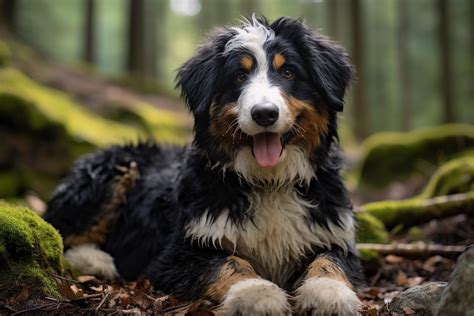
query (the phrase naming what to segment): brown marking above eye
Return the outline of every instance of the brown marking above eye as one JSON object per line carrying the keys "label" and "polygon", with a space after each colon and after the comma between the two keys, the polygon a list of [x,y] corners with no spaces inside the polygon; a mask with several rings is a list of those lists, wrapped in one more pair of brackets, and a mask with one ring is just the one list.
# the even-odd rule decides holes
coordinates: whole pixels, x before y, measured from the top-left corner
{"label": "brown marking above eye", "polygon": [[250,72],[253,66],[253,60],[251,56],[249,55],[245,55],[240,59],[240,63],[242,67],[242,68],[248,72]]}
{"label": "brown marking above eye", "polygon": [[276,53],[273,59],[273,68],[277,70],[281,68],[286,61],[286,58],[280,53]]}

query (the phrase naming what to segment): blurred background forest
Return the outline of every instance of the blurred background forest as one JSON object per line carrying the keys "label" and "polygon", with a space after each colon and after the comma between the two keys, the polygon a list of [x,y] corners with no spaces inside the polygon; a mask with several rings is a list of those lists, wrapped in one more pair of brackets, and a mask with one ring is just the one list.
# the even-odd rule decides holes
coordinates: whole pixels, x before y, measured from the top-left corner
{"label": "blurred background forest", "polygon": [[[9,264],[11,271],[0,275],[0,311],[17,311],[28,298],[18,284],[30,278],[16,261],[55,271],[64,280],[65,271],[37,261],[44,256],[30,252],[27,261],[24,253],[15,253],[16,245],[29,236],[19,234],[14,221],[25,225],[14,205],[26,205],[39,214],[45,211],[47,199],[78,157],[101,147],[151,138],[166,143],[184,144],[192,139],[192,119],[174,87],[176,71],[193,53],[198,44],[213,27],[234,24],[253,13],[262,14],[271,21],[280,16],[301,17],[317,31],[330,37],[347,48],[357,71],[357,78],[349,92],[344,113],[340,115],[340,133],[347,167],[344,174],[356,211],[359,243],[367,281],[359,296],[369,308],[364,315],[377,315],[388,302],[391,310],[410,316],[409,310],[432,315],[446,283],[431,285],[427,281],[447,281],[461,252],[474,242],[474,0],[93,0],[0,0],[0,200],[0,273],[3,264]],[[45,304],[40,310],[61,306],[65,308],[118,309],[135,308],[149,314],[151,304],[176,308],[177,301],[158,297],[149,287],[137,288],[137,284],[115,287],[108,294],[80,281],[74,280],[59,287],[60,294],[68,300]],[[416,297],[408,302],[424,302],[423,306],[392,300],[400,292],[417,285],[421,285],[420,296],[428,293],[429,299]],[[45,275],[39,280],[34,276],[27,287],[31,293],[34,286],[44,296]],[[146,292],[148,298],[137,301],[121,299]],[[468,282],[474,282],[460,272],[458,279]],[[83,300],[85,305],[73,305],[75,299]],[[29,220],[32,230],[36,235],[37,227]],[[447,299],[458,307],[459,299]]]}
{"label": "blurred background forest", "polygon": [[472,0],[333,0],[327,1],[307,0],[113,0],[4,0],[3,19],[19,38],[50,58],[69,65],[89,64],[100,74],[113,79],[122,78],[129,74],[156,81],[159,93],[178,94],[173,90],[175,70],[191,56],[196,46],[212,27],[232,24],[254,12],[265,15],[269,20],[285,15],[302,18],[317,30],[341,43],[348,49],[357,68],[359,81],[352,90],[344,120],[348,121],[352,132],[359,140],[374,132],[385,130],[405,130],[447,122],[474,122],[474,5]]}

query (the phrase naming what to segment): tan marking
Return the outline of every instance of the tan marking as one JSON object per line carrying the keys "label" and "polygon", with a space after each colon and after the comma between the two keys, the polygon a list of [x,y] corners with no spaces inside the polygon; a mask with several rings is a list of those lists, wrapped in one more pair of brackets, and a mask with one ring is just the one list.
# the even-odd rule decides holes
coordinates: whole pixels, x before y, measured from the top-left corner
{"label": "tan marking", "polygon": [[289,121],[293,125],[299,115],[301,121],[298,126],[294,128],[295,132],[295,136],[292,141],[293,144],[299,145],[306,150],[308,154],[314,151],[320,144],[322,135],[327,134],[329,129],[329,121],[327,109],[324,105],[319,112],[310,104],[302,100],[297,99],[293,96],[285,96],[289,105]]}
{"label": "tan marking", "polygon": [[126,202],[126,196],[130,189],[134,186],[139,177],[139,175],[136,162],[132,161],[128,167],[122,166],[116,166],[116,169],[122,172],[122,174],[115,177],[112,186],[112,198],[103,206],[103,210],[98,219],[96,224],[84,232],[68,236],[64,240],[64,244],[67,246],[73,246],[87,243],[91,243],[99,245],[103,243],[109,228],[116,220],[118,215],[116,211],[118,207]]}
{"label": "tan marking", "polygon": [[219,148],[230,157],[233,157],[235,150],[241,142],[246,140],[241,136],[241,132],[238,127],[237,119],[238,115],[236,103],[231,103],[225,104],[221,110],[217,111],[216,104],[212,103],[209,112],[210,118],[209,134],[215,138]]}
{"label": "tan marking", "polygon": [[344,272],[339,266],[326,255],[320,255],[310,264],[307,270],[306,274],[304,278],[305,280],[316,277],[320,277],[329,278],[335,280],[340,281],[346,284],[349,288],[353,289],[353,285],[349,281]]}
{"label": "tan marking", "polygon": [[253,60],[251,56],[249,55],[245,55],[241,58],[240,62],[241,66],[248,72],[250,72],[252,70],[253,64]]}
{"label": "tan marking", "polygon": [[282,65],[286,62],[286,58],[280,53],[276,53],[273,59],[273,66],[276,70],[280,69]]}
{"label": "tan marking", "polygon": [[221,303],[223,299],[228,291],[229,291],[230,287],[240,281],[253,278],[258,278],[258,276],[253,268],[249,262],[238,257],[234,256],[229,256],[226,263],[222,266],[219,272],[217,279],[212,283],[210,285],[205,293],[205,296],[215,302]]}

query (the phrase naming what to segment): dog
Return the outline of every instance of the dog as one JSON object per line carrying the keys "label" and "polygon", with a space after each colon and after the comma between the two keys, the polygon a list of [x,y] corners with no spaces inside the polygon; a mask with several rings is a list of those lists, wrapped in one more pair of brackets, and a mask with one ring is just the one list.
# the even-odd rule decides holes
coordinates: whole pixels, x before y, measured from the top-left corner
{"label": "dog", "polygon": [[345,93],[354,70],[345,50],[325,37],[314,32],[300,20],[282,17],[270,24],[266,19],[253,16],[240,25],[217,30],[178,71],[177,84],[195,120],[193,143],[183,148],[146,143],[111,147],[80,158],[69,175],[58,187],[49,203],[45,218],[57,228],[64,238],[66,259],[83,273],[129,280],[147,277],[158,290],[186,299],[206,298],[216,303],[224,315],[286,315],[290,313],[322,315],[355,315],[360,304],[354,290],[360,280],[361,268],[355,244],[355,225],[352,206],[340,175],[341,162],[337,129],[337,113],[343,110]]}

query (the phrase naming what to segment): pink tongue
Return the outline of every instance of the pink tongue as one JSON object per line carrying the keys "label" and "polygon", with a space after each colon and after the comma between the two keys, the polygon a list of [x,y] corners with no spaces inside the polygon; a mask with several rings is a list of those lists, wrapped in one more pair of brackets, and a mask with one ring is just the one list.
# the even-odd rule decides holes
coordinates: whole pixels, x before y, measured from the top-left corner
{"label": "pink tongue", "polygon": [[282,147],[279,135],[275,133],[261,133],[253,136],[253,153],[257,162],[258,166],[265,168],[269,168],[273,167],[278,164]]}

